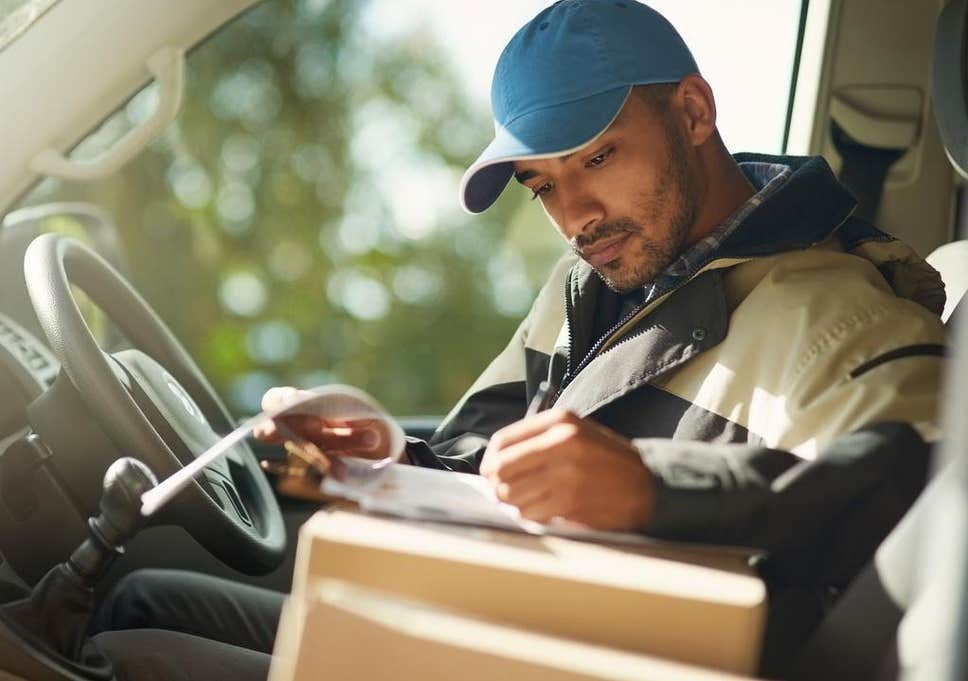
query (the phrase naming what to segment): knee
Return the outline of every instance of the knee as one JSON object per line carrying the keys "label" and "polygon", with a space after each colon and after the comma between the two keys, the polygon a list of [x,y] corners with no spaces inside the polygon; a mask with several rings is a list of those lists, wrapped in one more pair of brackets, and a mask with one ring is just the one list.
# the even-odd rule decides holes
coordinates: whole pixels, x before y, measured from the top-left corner
{"label": "knee", "polygon": [[158,603],[164,601],[164,592],[167,580],[163,570],[143,569],[131,572],[120,580],[111,590],[99,607],[93,622],[93,633],[123,629],[145,628],[152,626],[153,614],[156,610]]}

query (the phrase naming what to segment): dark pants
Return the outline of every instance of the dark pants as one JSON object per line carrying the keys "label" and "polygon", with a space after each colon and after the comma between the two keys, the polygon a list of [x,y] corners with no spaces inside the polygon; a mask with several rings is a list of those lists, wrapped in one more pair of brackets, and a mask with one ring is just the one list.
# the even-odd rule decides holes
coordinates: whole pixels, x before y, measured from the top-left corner
{"label": "dark pants", "polygon": [[130,574],[118,583],[97,612],[92,625],[95,642],[112,661],[118,681],[266,681],[272,649],[285,594],[192,572],[168,570],[141,570]]}

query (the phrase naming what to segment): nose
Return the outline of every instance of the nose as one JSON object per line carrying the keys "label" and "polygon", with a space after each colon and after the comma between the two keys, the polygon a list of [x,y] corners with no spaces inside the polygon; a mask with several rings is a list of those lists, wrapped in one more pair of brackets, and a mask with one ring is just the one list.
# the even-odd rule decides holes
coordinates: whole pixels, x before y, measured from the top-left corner
{"label": "nose", "polygon": [[567,188],[560,187],[560,206],[559,225],[565,237],[570,241],[583,234],[590,234],[596,225],[604,219],[605,215],[604,206],[595,196],[572,186]]}

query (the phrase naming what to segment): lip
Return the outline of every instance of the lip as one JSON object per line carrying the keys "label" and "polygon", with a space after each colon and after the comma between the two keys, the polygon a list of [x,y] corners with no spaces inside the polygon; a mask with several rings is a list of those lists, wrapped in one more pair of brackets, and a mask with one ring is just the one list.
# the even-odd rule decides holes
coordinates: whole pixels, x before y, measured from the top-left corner
{"label": "lip", "polygon": [[582,251],[582,257],[594,267],[598,267],[606,264],[614,260],[620,256],[623,247],[631,235],[628,233],[623,235],[604,241]]}

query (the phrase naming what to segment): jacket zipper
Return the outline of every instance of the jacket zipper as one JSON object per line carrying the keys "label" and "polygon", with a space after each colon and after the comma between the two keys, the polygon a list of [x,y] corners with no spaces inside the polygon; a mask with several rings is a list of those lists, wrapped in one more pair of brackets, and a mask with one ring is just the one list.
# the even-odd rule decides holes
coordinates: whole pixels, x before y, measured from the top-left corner
{"label": "jacket zipper", "polygon": [[[634,308],[600,337],[593,345],[575,368],[573,361],[573,355],[572,351],[575,337],[574,332],[573,307],[569,294],[571,275],[566,280],[565,296],[566,308],[566,318],[569,335],[569,352],[568,367],[556,392],[555,401],[575,376],[598,354],[601,347],[614,333],[642,311],[650,303],[644,302]],[[602,353],[607,352],[617,345],[641,334],[644,330],[634,334],[628,334]],[[671,288],[670,292],[676,290]]]}
{"label": "jacket zipper", "polygon": [[568,294],[571,276],[567,278],[565,291],[566,309],[566,316],[569,333],[569,356],[568,367],[555,396],[556,402],[561,393],[580,371],[598,355],[607,353],[616,347],[634,339],[646,332],[649,327],[634,333],[629,333],[617,340],[608,348],[600,352],[599,350],[613,334],[639,314],[646,307],[660,298],[670,295],[684,286],[697,276],[707,270],[708,265],[699,270],[685,281],[648,301],[641,303],[614,325],[597,340],[582,360],[573,370],[571,347],[573,345],[574,333],[572,315],[572,304]]}
{"label": "jacket zipper", "polygon": [[[566,277],[565,290],[566,314],[569,336],[569,351],[567,368],[560,385],[555,392],[555,403],[561,393],[574,378],[598,353],[599,348],[619,329],[637,315],[646,307],[660,297],[672,294],[700,274],[708,270],[710,265],[717,262],[715,257],[683,282],[650,301],[644,302],[635,308],[599,338],[576,368],[573,362],[574,328],[572,304],[569,293],[573,271]],[[840,228],[852,216],[856,209],[856,204],[825,238],[810,244],[808,248],[814,247],[828,238]],[[631,333],[618,340],[600,354],[603,354],[622,344],[642,335],[648,328],[635,333]],[[745,257],[741,262],[757,259],[754,257]]]}
{"label": "jacket zipper", "polygon": [[[579,364],[572,372],[571,352],[569,355],[569,367],[556,394],[556,399],[564,389],[583,368],[599,354],[605,354],[616,346],[642,334],[645,330],[632,334],[628,334],[603,352],[599,353],[601,346],[621,327],[641,312],[648,303],[643,303],[635,308],[599,338]],[[569,335],[573,330],[569,328]],[[567,306],[570,307],[570,301]]]}
{"label": "jacket zipper", "polygon": [[562,378],[561,384],[557,386],[554,398],[552,404],[556,402],[564,388],[571,379],[573,363],[573,349],[575,336],[572,304],[569,294],[573,272],[569,272],[565,280],[564,295],[566,306],[566,321],[568,333],[568,358],[565,373]]}

